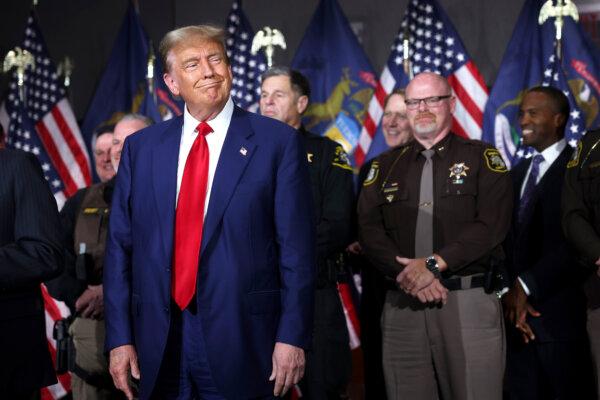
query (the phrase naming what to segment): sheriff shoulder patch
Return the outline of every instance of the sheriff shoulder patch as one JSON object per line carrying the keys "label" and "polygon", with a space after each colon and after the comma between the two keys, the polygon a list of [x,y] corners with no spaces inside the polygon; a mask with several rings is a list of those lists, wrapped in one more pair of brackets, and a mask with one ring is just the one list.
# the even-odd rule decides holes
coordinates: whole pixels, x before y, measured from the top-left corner
{"label": "sheriff shoulder patch", "polygon": [[581,141],[579,141],[576,148],[571,157],[571,158],[567,164],[567,168],[572,168],[578,166],[582,150],[582,146],[583,146]]}
{"label": "sheriff shoulder patch", "polygon": [[334,159],[333,157],[332,165],[337,167],[351,171],[353,170],[348,157],[346,153],[341,146],[337,146],[335,150]]}
{"label": "sheriff shoulder patch", "polygon": [[484,158],[486,162],[487,166],[491,171],[503,173],[509,171],[501,155],[498,150],[494,149],[486,149],[484,152]]}
{"label": "sheriff shoulder patch", "polygon": [[379,163],[375,160],[372,164],[368,174],[364,182],[363,181],[363,186],[368,186],[374,183],[377,179],[379,172]]}

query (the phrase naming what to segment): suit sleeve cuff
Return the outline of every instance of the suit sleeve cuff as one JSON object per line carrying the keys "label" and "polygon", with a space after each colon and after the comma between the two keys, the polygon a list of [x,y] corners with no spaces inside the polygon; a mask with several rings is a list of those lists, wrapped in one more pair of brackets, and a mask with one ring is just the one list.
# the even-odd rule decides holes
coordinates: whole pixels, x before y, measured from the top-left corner
{"label": "suit sleeve cuff", "polygon": [[529,286],[521,276],[520,276],[516,278],[523,289],[526,295],[529,296],[531,295],[531,291]]}

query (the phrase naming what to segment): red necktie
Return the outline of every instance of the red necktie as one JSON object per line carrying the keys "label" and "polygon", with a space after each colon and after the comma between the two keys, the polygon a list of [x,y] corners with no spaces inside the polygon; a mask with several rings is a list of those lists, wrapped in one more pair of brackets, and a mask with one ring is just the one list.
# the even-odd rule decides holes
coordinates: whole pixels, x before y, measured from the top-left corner
{"label": "red necktie", "polygon": [[187,158],[180,188],[175,220],[175,246],[173,258],[172,295],[174,300],[181,310],[185,309],[191,300],[195,292],[201,242],[202,238],[204,211],[208,177],[209,151],[205,136],[214,130],[203,120],[196,128],[198,135],[193,144]]}

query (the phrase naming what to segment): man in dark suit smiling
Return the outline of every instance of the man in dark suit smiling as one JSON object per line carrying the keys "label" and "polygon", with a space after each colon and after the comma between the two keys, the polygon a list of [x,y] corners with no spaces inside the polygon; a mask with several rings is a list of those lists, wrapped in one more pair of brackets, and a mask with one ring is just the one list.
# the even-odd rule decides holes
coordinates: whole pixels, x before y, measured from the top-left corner
{"label": "man in dark suit smiling", "polygon": [[573,150],[565,143],[564,132],[569,114],[569,101],[560,90],[550,87],[535,87],[527,91],[520,106],[520,121],[523,137],[523,144],[534,149],[533,157],[520,163],[511,171],[514,186],[515,206],[511,228],[505,244],[508,271],[512,282],[511,290],[503,297],[508,332],[507,373],[510,399],[558,399],[585,398],[590,382],[587,374],[591,370],[585,336],[585,301],[581,287],[582,277],[575,265],[576,261],[566,243],[561,227],[560,213],[561,195],[565,171]]}

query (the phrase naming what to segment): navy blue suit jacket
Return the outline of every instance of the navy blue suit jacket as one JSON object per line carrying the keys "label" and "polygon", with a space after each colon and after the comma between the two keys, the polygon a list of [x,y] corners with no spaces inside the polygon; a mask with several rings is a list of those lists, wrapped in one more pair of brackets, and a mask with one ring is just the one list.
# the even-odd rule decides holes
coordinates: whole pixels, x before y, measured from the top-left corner
{"label": "navy blue suit jacket", "polygon": [[581,287],[582,277],[577,268],[576,259],[570,250],[562,231],[560,212],[562,187],[567,163],[573,150],[568,145],[546,172],[536,187],[534,197],[520,226],[517,220],[520,201],[520,193],[531,159],[520,163],[511,171],[515,196],[513,218],[510,231],[505,242],[505,249],[507,256],[507,268],[512,282],[520,276],[532,293],[528,299],[532,306],[541,313],[541,317],[529,317],[528,321],[536,335],[536,340],[543,342],[580,339],[585,327],[585,304]]}
{"label": "navy blue suit jacket", "polygon": [[[315,237],[308,170],[305,151],[296,132],[286,124],[235,108],[216,170],[204,225],[197,285],[197,306],[202,319],[203,332],[212,374],[218,389],[226,398],[237,399],[269,395],[274,388],[268,380],[272,367],[271,357],[276,341],[307,348],[311,340],[315,270]],[[104,273],[107,350],[126,344],[134,344],[138,353],[141,371],[140,397],[147,398],[153,389],[165,349],[170,321],[172,251],[173,247],[178,156],[183,119],[179,117],[147,128],[127,138],[120,163],[113,197]]]}

